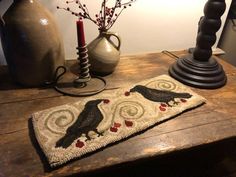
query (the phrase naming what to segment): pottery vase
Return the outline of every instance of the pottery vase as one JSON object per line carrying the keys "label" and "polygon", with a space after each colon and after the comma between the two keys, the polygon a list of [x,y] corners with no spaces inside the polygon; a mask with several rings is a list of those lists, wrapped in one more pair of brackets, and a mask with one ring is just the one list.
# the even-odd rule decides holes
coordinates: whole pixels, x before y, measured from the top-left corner
{"label": "pottery vase", "polygon": [[[121,40],[118,34],[111,32],[100,32],[98,37],[94,40],[88,45],[88,49],[89,61],[91,65],[90,68],[91,73],[98,75],[107,75],[112,73],[115,69],[120,59],[120,52]],[[112,41],[112,37],[116,38],[118,42],[116,43]]]}
{"label": "pottery vase", "polygon": [[15,0],[3,16],[0,23],[1,38],[4,54],[11,74],[13,78],[16,82],[25,86],[38,86],[42,85],[46,82],[52,81],[54,76],[55,71],[58,66],[64,65],[64,48],[63,43],[56,24],[54,19],[50,12],[36,0]]}

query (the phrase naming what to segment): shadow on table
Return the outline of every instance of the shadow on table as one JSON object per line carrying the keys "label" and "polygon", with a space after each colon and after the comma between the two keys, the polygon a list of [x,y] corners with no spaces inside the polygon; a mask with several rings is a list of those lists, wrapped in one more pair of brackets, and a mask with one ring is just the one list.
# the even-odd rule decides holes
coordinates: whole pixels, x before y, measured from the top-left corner
{"label": "shadow on table", "polygon": [[[99,176],[106,177],[163,177],[236,177],[236,142],[235,138],[224,140],[224,141],[208,145],[203,146],[188,150],[185,150],[161,156],[157,158],[153,158],[148,160],[144,160],[133,163],[118,165],[113,167],[108,170],[101,170],[93,173],[87,174],[80,174],[81,177],[95,177]],[[76,177],[79,175],[73,175],[69,177]]]}

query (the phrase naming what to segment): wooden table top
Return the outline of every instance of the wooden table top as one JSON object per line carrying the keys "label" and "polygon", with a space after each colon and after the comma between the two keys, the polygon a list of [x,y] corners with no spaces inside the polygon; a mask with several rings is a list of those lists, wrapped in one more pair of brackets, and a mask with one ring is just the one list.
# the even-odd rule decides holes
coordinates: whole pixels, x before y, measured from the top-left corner
{"label": "wooden table top", "polygon": [[[205,145],[230,138],[236,138],[236,68],[229,64],[218,59],[225,69],[228,78],[228,82],[226,86],[220,89],[212,90],[192,89],[197,93],[203,96],[208,100],[206,104],[198,108],[182,114],[166,122],[156,126],[140,134],[121,142],[103,149],[67,164],[57,169],[50,169],[44,156],[35,139],[30,118],[32,113],[37,111],[71,102],[74,102],[84,98],[75,98],[62,95],[49,88],[22,88],[13,84],[10,78],[6,67],[0,66],[0,165],[0,176],[5,176],[9,177],[14,176],[35,176],[67,176],[105,168],[120,164],[158,156],[169,153]],[[143,80],[163,74],[167,74],[169,66],[176,60],[165,54],[161,53],[149,53],[122,57],[120,62],[115,72],[111,75],[105,77],[108,83],[107,87],[107,91],[119,88],[126,84],[133,84]],[[174,52],[179,56],[185,55],[186,51]]]}

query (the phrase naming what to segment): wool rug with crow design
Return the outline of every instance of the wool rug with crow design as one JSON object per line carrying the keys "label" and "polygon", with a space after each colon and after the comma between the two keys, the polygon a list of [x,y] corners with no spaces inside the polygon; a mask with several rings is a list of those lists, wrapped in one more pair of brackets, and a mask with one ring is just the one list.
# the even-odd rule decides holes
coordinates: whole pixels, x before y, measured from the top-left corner
{"label": "wool rug with crow design", "polygon": [[185,111],[196,107],[202,104],[207,100],[195,93],[190,89],[167,75],[162,75],[157,77],[123,88],[110,92],[105,92],[95,96],[85,98],[81,101],[60,106],[34,113],[32,116],[33,125],[36,137],[51,166],[54,167],[65,163],[71,160],[82,156],[87,153],[95,151],[110,144],[128,137],[134,134],[147,129],[148,127],[153,126],[159,122],[169,119]]}

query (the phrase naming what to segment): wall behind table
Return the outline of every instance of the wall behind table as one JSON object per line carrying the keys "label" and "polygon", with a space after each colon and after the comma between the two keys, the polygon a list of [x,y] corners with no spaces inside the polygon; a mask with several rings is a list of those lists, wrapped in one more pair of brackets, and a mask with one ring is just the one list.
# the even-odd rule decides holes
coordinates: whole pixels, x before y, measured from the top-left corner
{"label": "wall behind table", "polygon": [[[111,30],[119,33],[122,38],[122,48],[121,46],[122,55],[143,53],[146,52],[155,52],[165,50],[177,50],[186,49],[190,47],[194,47],[196,38],[198,20],[203,14],[203,8],[206,0],[138,0],[132,5],[134,6],[126,9]],[[57,5],[65,6],[64,0],[40,0],[54,15],[57,21],[64,40],[65,45],[66,59],[72,59],[76,58],[76,49],[77,44],[76,35],[75,17],[64,11],[55,9]],[[85,21],[86,38],[88,43],[98,35],[97,27],[91,21]],[[98,12],[99,5],[101,1],[95,0],[80,0],[86,3],[91,13],[94,14]],[[0,4],[0,14],[3,14],[12,1],[3,0]],[[224,24],[231,0],[226,0],[227,5],[227,9],[222,19],[223,23]],[[0,45],[0,64],[5,63],[5,59]],[[223,26],[222,27],[217,34],[218,38],[221,34]]]}

